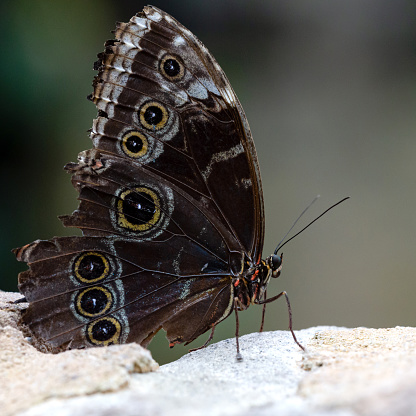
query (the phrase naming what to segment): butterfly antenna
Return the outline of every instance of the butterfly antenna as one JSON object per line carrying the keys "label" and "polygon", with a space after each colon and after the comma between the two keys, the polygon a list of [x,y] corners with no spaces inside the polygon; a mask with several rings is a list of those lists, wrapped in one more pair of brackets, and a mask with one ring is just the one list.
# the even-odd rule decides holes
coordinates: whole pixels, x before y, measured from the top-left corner
{"label": "butterfly antenna", "polygon": [[304,210],[299,216],[290,228],[288,232],[285,234],[284,238],[280,241],[275,250],[274,252],[275,256],[279,250],[286,244],[297,236],[305,230],[325,214],[332,209],[346,200],[350,198],[351,197],[346,197],[331,206],[322,213],[289,239],[283,243],[283,242],[287,236],[299,220],[303,215],[319,197],[319,195],[314,198],[314,199]]}
{"label": "butterfly antenna", "polygon": [[302,212],[294,222],[282,239],[278,244],[274,252],[275,256],[281,245],[291,231],[295,226],[300,219],[305,213],[316,201],[320,196],[321,195],[317,195]]}

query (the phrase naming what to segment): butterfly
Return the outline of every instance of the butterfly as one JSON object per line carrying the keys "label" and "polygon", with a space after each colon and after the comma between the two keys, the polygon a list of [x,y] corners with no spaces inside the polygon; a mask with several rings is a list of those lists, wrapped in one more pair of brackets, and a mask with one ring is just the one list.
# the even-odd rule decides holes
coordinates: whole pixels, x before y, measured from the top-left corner
{"label": "butterfly", "polygon": [[171,346],[181,342],[187,344],[211,329],[211,334],[204,346],[211,340],[216,326],[234,311],[238,322],[238,312],[254,304],[265,304],[284,295],[291,308],[285,291],[267,300],[266,291],[270,279],[278,277],[282,268],[282,258],[276,252],[262,261],[265,226],[261,178],[255,147],[244,111],[223,71],[204,45],[187,29],[168,14],[149,5],[127,23],[117,23],[114,40],[107,41],[93,68],[98,71],[93,83],[93,92],[89,97],[99,110],[90,132],[93,148],[79,153],[78,163],[69,163],[64,167],[72,176],[72,183],[79,193],[79,207],[70,215],[60,217],[64,226],[81,228],[83,235],[39,240],[14,250],[17,260],[28,263],[29,269],[19,274],[19,290],[30,304],[21,321],[39,346],[53,352],[69,349],[133,342],[146,346],[160,329],[164,330]]}

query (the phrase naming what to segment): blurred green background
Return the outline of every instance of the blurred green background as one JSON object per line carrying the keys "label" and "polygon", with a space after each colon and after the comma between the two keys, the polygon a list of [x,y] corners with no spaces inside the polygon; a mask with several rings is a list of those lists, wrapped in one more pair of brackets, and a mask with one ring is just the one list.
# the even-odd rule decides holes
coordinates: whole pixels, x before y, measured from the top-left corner
{"label": "blurred green background", "polygon": [[[264,256],[271,252],[297,216],[316,194],[323,195],[307,214],[304,223],[344,196],[352,197],[284,248],[284,266],[282,276],[270,284],[269,296],[287,290],[291,298],[296,329],[319,325],[384,327],[415,325],[416,261],[416,2],[405,0],[334,0],[204,1],[153,1],[154,5],[168,11],[201,39],[223,67],[244,107],[253,132],[262,172],[266,210],[266,236]],[[127,21],[147,3],[139,1],[80,0],[64,1],[2,1],[0,8],[4,59],[1,68],[2,113],[1,216],[0,256],[2,268],[0,289],[15,291],[17,275],[26,266],[16,262],[9,249],[40,239],[74,234],[74,230],[64,230],[56,215],[71,213],[77,206],[76,193],[62,167],[69,161],[75,161],[78,152],[91,147],[87,132],[96,114],[95,106],[84,98],[92,91],[92,65],[117,21]],[[160,364],[186,353],[187,348],[180,346],[170,350],[161,332],[149,347]],[[287,329],[287,310],[283,300],[268,307],[266,330]],[[260,325],[261,308],[254,306],[240,315],[241,334],[256,331]],[[233,337],[235,325],[231,316],[217,328],[215,340]],[[205,341],[207,334],[190,345],[196,347]]]}

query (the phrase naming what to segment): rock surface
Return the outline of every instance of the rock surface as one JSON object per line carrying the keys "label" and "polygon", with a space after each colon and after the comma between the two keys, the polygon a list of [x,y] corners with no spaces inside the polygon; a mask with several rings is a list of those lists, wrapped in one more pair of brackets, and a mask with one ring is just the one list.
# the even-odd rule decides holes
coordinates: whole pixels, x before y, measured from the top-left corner
{"label": "rock surface", "polygon": [[235,361],[235,339],[229,339],[191,353],[172,363],[159,367],[151,358],[149,352],[134,344],[102,348],[70,351],[54,355],[39,353],[23,336],[17,326],[20,310],[26,305],[9,303],[21,295],[0,292],[0,407],[2,415],[32,416],[49,414],[103,416],[116,414],[149,416],[169,414],[169,416],[234,415],[266,416],[271,415],[326,415],[347,416],[403,415],[416,414],[416,329],[399,327],[387,329],[317,327],[296,332],[298,339],[308,349],[304,353],[296,346],[289,332],[283,331],[246,335],[239,340],[244,361]]}
{"label": "rock surface", "polygon": [[303,368],[311,371],[301,381],[298,393],[303,397],[312,398],[314,404],[326,408],[342,407],[351,409],[360,415],[416,415],[416,328],[404,327],[377,329],[360,328],[318,332],[308,345],[309,353],[305,357],[302,363]]}
{"label": "rock surface", "polygon": [[14,304],[9,302],[21,298],[20,294],[0,292],[0,415],[12,414],[53,398],[65,398],[120,391],[128,386],[133,373],[141,373],[155,370],[159,367],[153,360],[149,351],[136,344],[118,345],[108,348],[100,348],[80,350],[73,350],[54,355],[41,353],[31,346],[17,326],[17,322],[20,316],[20,311],[25,308],[28,304]]}

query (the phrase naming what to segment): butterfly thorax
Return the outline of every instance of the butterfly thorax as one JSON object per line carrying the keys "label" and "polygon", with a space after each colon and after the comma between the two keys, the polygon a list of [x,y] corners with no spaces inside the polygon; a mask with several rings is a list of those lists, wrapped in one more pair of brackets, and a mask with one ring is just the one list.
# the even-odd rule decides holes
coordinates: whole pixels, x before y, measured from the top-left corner
{"label": "butterfly thorax", "polygon": [[259,263],[247,268],[233,283],[234,287],[234,298],[237,299],[238,307],[240,310],[244,310],[251,304],[255,304],[265,299],[265,293],[271,277],[279,277],[282,267],[282,256],[271,255],[264,260],[260,260]]}

